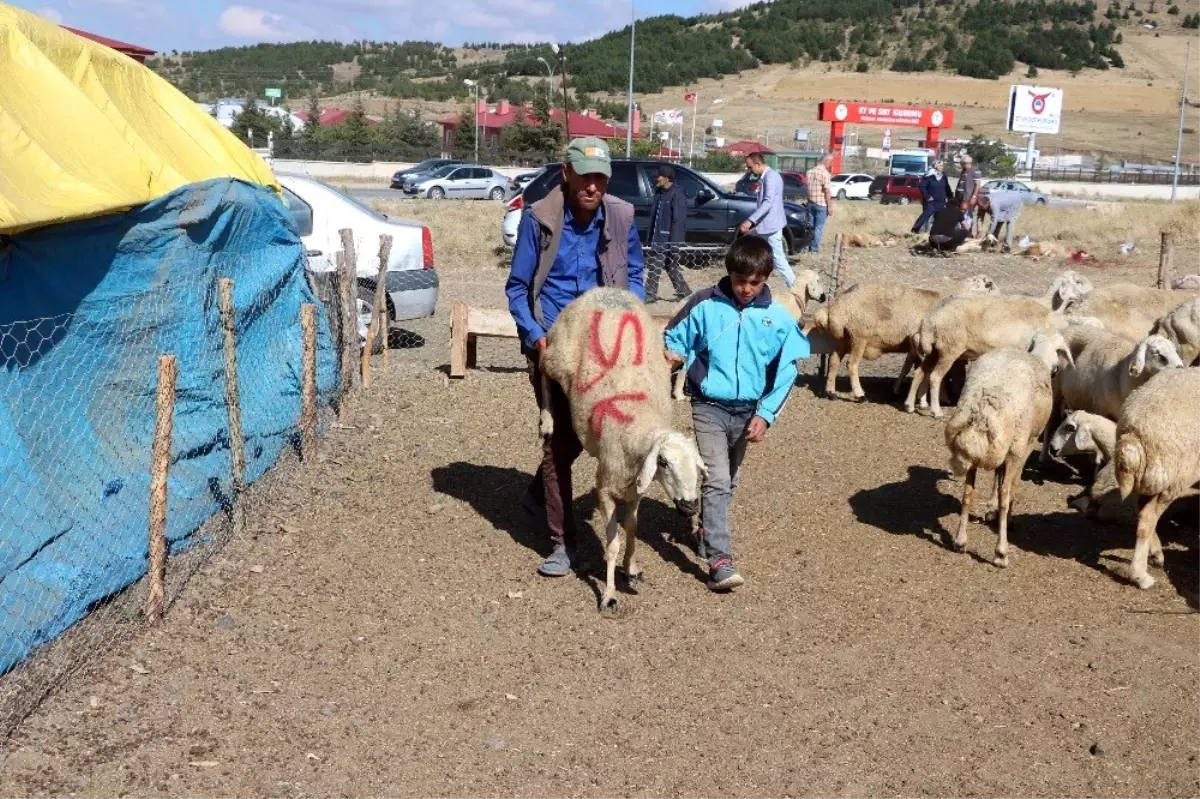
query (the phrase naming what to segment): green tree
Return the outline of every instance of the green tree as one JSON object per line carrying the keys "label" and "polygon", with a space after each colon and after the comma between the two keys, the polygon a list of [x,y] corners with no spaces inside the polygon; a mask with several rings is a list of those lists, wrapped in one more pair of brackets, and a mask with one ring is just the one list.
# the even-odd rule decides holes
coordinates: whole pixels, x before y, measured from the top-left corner
{"label": "green tree", "polygon": [[[475,142],[475,132],[474,128],[475,116],[474,111],[471,106],[466,106],[460,111],[458,124],[454,128],[452,147],[456,155],[463,156],[473,153]],[[482,137],[480,143],[482,147]]]}
{"label": "green tree", "polygon": [[377,141],[377,136],[367,122],[364,104],[360,96],[356,101],[345,122],[340,125],[337,138],[354,147],[365,147]]}
{"label": "green tree", "polygon": [[259,108],[253,99],[247,99],[243,105],[243,111],[235,116],[232,122],[231,131],[241,140],[255,147],[266,147],[269,132],[278,134],[281,128],[281,122],[279,118],[265,113]]}
{"label": "green tree", "polygon": [[975,164],[986,177],[1010,177],[1016,174],[1016,158],[1010,155],[1001,143],[988,140],[980,135],[975,135],[971,139],[966,148],[967,153],[971,156]]}

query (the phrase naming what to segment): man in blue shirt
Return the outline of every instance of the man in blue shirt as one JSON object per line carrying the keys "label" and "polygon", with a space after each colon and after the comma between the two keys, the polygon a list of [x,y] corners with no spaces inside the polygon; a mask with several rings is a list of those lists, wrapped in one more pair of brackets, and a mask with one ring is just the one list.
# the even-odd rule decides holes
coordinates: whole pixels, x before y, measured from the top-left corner
{"label": "man in blue shirt", "polygon": [[[610,147],[601,139],[588,137],[570,141],[563,169],[563,183],[542,200],[528,207],[521,218],[505,292],[529,365],[530,379],[539,404],[542,408],[540,362],[545,350],[547,332],[563,309],[589,289],[602,285],[626,288],[644,300],[642,247],[634,221],[633,205],[605,193],[611,173]],[[554,434],[544,441],[542,462],[522,503],[529,513],[545,515],[553,550],[538,569],[542,575],[554,577],[566,575],[575,562],[576,524],[573,511],[572,466],[583,448],[574,432],[567,398],[559,386],[551,381],[548,402],[554,421]]]}

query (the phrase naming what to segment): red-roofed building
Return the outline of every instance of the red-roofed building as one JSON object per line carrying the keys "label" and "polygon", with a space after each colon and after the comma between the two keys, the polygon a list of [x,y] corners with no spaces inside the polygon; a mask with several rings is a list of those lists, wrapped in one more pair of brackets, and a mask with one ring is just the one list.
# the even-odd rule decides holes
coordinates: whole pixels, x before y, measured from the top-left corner
{"label": "red-roofed building", "polygon": [[67,31],[113,49],[126,55],[140,63],[144,63],[147,58],[155,55],[156,51],[146,48],[95,34],[66,26],[61,26]]}
{"label": "red-roofed building", "polygon": [[[344,109],[332,107],[322,109],[319,124],[322,126],[335,126],[344,123],[354,112]],[[379,121],[371,117],[367,116],[364,122],[369,126],[379,125]],[[307,122],[309,116],[307,111],[296,112],[297,117]]]}
{"label": "red-roofed building", "polygon": [[[477,110],[480,129],[480,146],[484,148],[498,148],[503,128],[522,120],[535,127],[541,123],[533,116],[531,104],[517,106],[502,100],[493,109],[481,100]],[[568,138],[591,136],[608,139],[624,139],[626,134],[625,126],[602,120],[594,110],[582,113],[570,112],[567,132]],[[461,123],[458,115],[437,120],[443,131],[443,148],[448,151],[452,148],[455,128]],[[552,120],[561,124],[563,117],[562,108],[553,108],[550,114]],[[633,136],[640,137],[640,118],[635,114],[633,128]]]}
{"label": "red-roofed building", "polygon": [[724,152],[732,156],[744,156],[754,153],[772,154],[774,151],[760,142],[749,140],[742,140],[733,142],[723,147],[715,148],[709,148],[715,151]]}

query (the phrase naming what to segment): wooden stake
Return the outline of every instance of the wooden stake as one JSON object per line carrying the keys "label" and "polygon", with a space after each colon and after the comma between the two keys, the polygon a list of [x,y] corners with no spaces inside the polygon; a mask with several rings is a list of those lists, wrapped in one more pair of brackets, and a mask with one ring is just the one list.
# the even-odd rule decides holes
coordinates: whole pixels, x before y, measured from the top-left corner
{"label": "wooden stake", "polygon": [[[831,305],[835,300],[838,292],[840,281],[840,274],[844,243],[844,234],[838,233],[835,238],[835,245],[833,255],[831,281],[827,295],[827,304]],[[820,374],[823,380],[828,377],[829,360],[828,355],[822,354],[820,358]]]}
{"label": "wooden stake", "polygon": [[232,521],[234,535],[240,535],[244,531],[245,513],[241,503],[241,497],[244,487],[245,462],[244,441],[241,419],[236,347],[236,321],[233,298],[234,280],[223,277],[219,282],[219,304],[223,335],[225,395],[230,442],[231,464]]}
{"label": "wooden stake", "polygon": [[453,378],[460,378],[465,377],[468,359],[469,315],[469,307],[461,301],[456,301],[452,307],[451,324],[451,344],[449,376]]}
{"label": "wooden stake", "polygon": [[1163,231],[1161,235],[1160,257],[1157,280],[1157,289],[1163,289],[1169,288],[1172,258],[1173,258],[1173,238],[1171,233]]}
{"label": "wooden stake", "polygon": [[161,618],[165,608],[165,585],[167,550],[166,541],[168,491],[167,484],[171,452],[173,414],[176,394],[177,361],[174,355],[161,355],[158,362],[158,382],[156,396],[156,421],[151,455],[150,476],[150,489],[148,590],[144,607],[144,616],[153,621]]}
{"label": "wooden stake", "polygon": [[384,336],[382,352],[386,354],[387,350],[386,301],[386,270],[392,244],[392,236],[384,234],[380,236],[380,249],[379,253],[380,265],[377,277],[373,313],[366,337],[366,345],[362,351],[361,369],[362,385],[365,390],[371,385],[371,357],[374,351],[375,342],[382,328]]}
{"label": "wooden stake", "polygon": [[301,309],[302,353],[302,383],[300,424],[301,436],[301,456],[304,463],[309,464],[315,460],[317,411],[316,388],[316,305],[306,302]]}
{"label": "wooden stake", "polygon": [[340,350],[340,364],[341,386],[339,408],[339,421],[345,421],[347,417],[349,397],[354,387],[357,361],[356,353],[358,347],[357,316],[353,297],[354,279],[344,253],[338,252],[336,256],[337,269],[336,278],[341,333]]}

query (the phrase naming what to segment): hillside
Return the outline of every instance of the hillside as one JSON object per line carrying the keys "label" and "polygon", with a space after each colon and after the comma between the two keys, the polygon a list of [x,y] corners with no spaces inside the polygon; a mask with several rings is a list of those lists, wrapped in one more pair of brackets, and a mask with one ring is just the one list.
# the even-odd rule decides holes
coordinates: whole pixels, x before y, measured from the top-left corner
{"label": "hillside", "polygon": [[[1105,70],[1125,64],[1119,49],[1123,31],[1148,18],[1165,27],[1177,26],[1187,15],[1169,14],[1164,3],[1144,12],[1131,0],[1102,11],[1090,0],[774,0],[734,12],[689,17],[659,16],[639,21],[635,91],[650,93],[704,79],[720,78],[764,66],[825,64],[866,73],[889,69],[908,73],[945,72],[990,80],[1006,75],[1019,63],[1033,69]],[[522,102],[545,90],[546,68],[539,57],[553,64],[558,60],[548,44],[484,43],[453,49],[431,42],[307,42],[168,54],[151,62],[155,69],[198,99],[232,95],[262,95],[263,88],[278,87],[291,99],[350,90],[367,91],[393,98],[445,101],[465,98],[462,78],[481,78],[491,95]],[[629,29],[625,28],[591,41],[565,46],[570,85],[581,92],[618,92],[627,85]]]}

